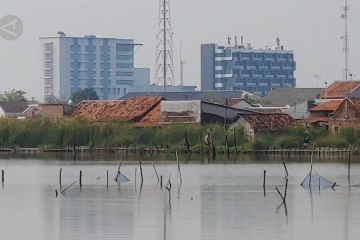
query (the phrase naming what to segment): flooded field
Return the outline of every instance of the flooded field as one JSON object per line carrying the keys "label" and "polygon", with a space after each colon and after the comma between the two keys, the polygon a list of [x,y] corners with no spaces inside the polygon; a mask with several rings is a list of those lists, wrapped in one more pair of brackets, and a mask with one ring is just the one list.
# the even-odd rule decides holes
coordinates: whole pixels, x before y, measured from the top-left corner
{"label": "flooded field", "polygon": [[[310,191],[301,187],[300,183],[309,172],[309,163],[288,163],[289,185],[286,199],[288,216],[285,215],[284,206],[278,208],[282,201],[275,189],[275,185],[283,192],[285,181],[285,172],[282,162],[270,163],[251,161],[223,162],[219,163],[181,162],[182,184],[177,176],[177,162],[154,161],[158,174],[163,176],[163,188],[161,189],[152,165],[148,162],[142,161],[144,181],[141,189],[139,165],[134,161],[122,163],[121,172],[131,181],[119,186],[114,180],[119,162],[112,160],[106,161],[102,159],[86,160],[65,160],[7,158],[0,160],[0,170],[5,170],[5,182],[0,190],[0,229],[1,239],[35,239],[39,240],[58,239],[77,239],[81,240],[104,239],[139,239],[156,240],[163,239],[172,240],[195,239],[209,240],[238,239],[296,240],[311,239],[343,240],[359,239],[360,209],[360,188],[354,187],[348,188],[347,163],[314,163],[315,170],[324,177],[339,184],[335,189],[314,189]],[[360,183],[360,165],[353,164],[351,170],[351,184]],[[77,180],[64,194],[55,195],[55,189],[60,192],[59,179],[60,168],[62,168],[62,190]],[[170,204],[168,192],[165,187],[170,174],[172,186]],[[267,170],[266,187],[266,198],[262,188],[264,170]],[[79,184],[79,174],[82,170],[82,188]],[[107,188],[106,175],[109,169],[109,185]],[[135,168],[137,168],[137,180],[134,184]]]}

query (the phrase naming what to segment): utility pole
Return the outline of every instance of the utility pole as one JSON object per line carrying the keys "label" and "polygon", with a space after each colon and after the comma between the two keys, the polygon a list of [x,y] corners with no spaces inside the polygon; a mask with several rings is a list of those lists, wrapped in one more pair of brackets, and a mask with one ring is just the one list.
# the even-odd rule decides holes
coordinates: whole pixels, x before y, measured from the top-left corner
{"label": "utility pole", "polygon": [[320,77],[321,79],[321,75],[317,75],[313,76],[317,79],[317,87],[318,85],[318,81]]}
{"label": "utility pole", "polygon": [[173,33],[171,29],[170,0],[159,0],[159,5],[158,28],[157,40],[156,53],[155,84],[158,85],[162,83],[164,92],[166,91],[166,85],[174,85],[174,75],[173,52]]}
{"label": "utility pole", "polygon": [[181,43],[181,39],[180,41],[180,74],[181,86],[185,85],[184,84],[183,73],[185,63],[186,62],[182,60],[182,54]]}
{"label": "utility pole", "polygon": [[345,12],[341,14],[342,15],[339,17],[344,19],[345,27],[344,34],[341,38],[343,39],[343,49],[345,57],[345,61],[344,65],[343,76],[344,80],[348,80],[349,70],[349,41],[348,22],[348,12],[350,9],[349,5],[348,7],[348,2],[349,1],[345,0],[345,6],[342,7],[342,10]]}

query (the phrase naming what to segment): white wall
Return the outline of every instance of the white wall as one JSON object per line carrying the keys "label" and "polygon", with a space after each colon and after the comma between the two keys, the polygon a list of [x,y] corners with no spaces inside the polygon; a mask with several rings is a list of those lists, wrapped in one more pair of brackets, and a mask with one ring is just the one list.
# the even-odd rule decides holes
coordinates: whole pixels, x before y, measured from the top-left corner
{"label": "white wall", "polygon": [[[195,120],[195,123],[201,123],[201,101],[199,100],[195,100],[193,101],[162,101],[161,104],[161,121],[164,122],[167,117],[171,116],[175,116],[182,113],[184,115],[189,117],[190,118]],[[171,118],[178,119],[175,117],[169,117]],[[182,118],[178,118],[179,120]]]}

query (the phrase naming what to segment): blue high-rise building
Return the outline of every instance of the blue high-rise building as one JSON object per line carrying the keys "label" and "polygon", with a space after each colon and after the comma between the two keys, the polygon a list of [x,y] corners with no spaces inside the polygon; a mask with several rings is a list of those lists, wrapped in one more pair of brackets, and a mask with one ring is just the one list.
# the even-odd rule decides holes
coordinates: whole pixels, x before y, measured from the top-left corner
{"label": "blue high-rise building", "polygon": [[127,39],[105,38],[100,36],[90,35],[83,37],[69,37],[59,31],[59,36],[51,37],[40,37],[40,73],[42,84],[43,97],[45,101],[54,97],[66,102],[73,92],[86,88],[93,88],[101,100],[106,100],[118,99],[129,92],[134,88],[149,87],[150,83],[150,68],[138,68],[134,67],[134,52],[136,46],[142,44],[135,44],[133,39]]}
{"label": "blue high-rise building", "polygon": [[239,46],[226,47],[215,44],[201,44],[201,90],[242,90],[250,92],[257,95],[262,96],[273,89],[278,87],[287,88],[292,88],[296,87],[296,81],[294,74],[296,68],[296,64],[293,51],[289,50],[284,50],[283,46],[267,47],[264,49],[252,49],[249,43],[247,47]]}

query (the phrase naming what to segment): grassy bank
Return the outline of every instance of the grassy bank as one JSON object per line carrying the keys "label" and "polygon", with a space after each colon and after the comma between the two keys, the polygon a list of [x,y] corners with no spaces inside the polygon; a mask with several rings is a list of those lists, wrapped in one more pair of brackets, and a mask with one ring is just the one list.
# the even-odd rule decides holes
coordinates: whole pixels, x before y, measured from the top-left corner
{"label": "grassy bank", "polygon": [[[150,147],[155,148],[155,145],[160,148],[165,148],[171,151],[186,149],[185,138],[185,131],[192,150],[199,153],[201,150],[200,140],[203,144],[204,150],[208,150],[203,141],[209,127],[212,129],[214,142],[219,153],[226,152],[226,141],[223,126],[217,125],[209,125],[205,126],[188,124],[175,124],[162,128],[136,128],[129,124],[122,122],[97,123],[88,121],[84,119],[72,119],[52,120],[48,119],[32,120],[0,119],[0,143],[1,147],[12,148],[20,147],[25,148],[33,148],[37,147],[46,148],[63,148],[75,146],[104,147]],[[258,133],[254,141],[248,141],[245,130],[241,127],[236,127],[235,132],[232,130],[228,130],[228,140],[229,146],[233,151],[234,147],[234,133],[237,143],[238,150],[256,150],[274,148],[301,148],[305,130],[303,127],[299,126],[278,134],[274,133]],[[329,134],[325,127],[310,129],[311,146],[316,147],[333,147],[337,148],[354,147],[360,147],[360,129],[343,129],[339,132],[335,134]]]}

